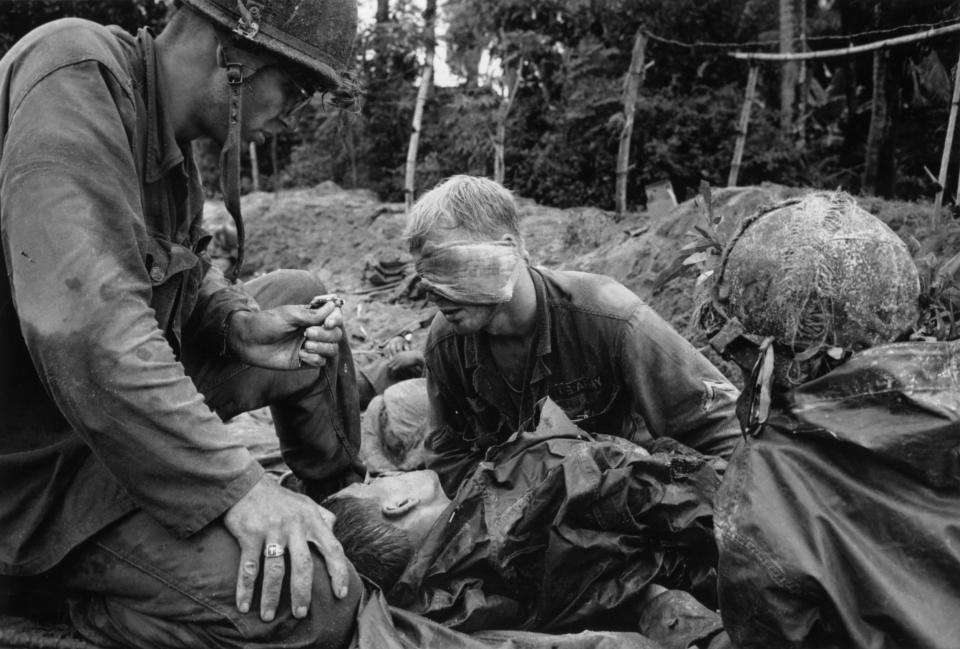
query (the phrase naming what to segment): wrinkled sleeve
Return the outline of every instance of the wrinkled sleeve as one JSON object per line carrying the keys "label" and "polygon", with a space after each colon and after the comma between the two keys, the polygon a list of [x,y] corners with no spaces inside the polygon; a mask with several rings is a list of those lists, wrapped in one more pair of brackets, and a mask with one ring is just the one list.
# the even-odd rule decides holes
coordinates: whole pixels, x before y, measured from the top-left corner
{"label": "wrinkled sleeve", "polygon": [[61,68],[31,87],[13,107],[0,161],[0,204],[2,211],[3,243],[22,332],[41,380],[70,424],[141,508],[181,537],[197,531],[233,505],[263,474],[245,448],[230,439],[225,427],[206,405],[163,337],[150,306],[151,286],[137,243],[144,230],[137,170],[125,124],[132,124],[134,106],[117,81],[95,62],[87,61]]}
{"label": "wrinkled sleeve", "polygon": [[445,492],[452,497],[457,491],[460,484],[480,459],[463,436],[467,428],[467,423],[455,404],[455,400],[451,393],[455,389],[441,352],[431,342],[428,337],[425,358],[425,372],[429,405],[428,423],[425,441],[426,456],[425,463],[427,468],[436,471]]}
{"label": "wrinkled sleeve", "polygon": [[211,266],[205,274],[200,286],[197,302],[190,317],[189,326],[196,334],[199,341],[209,349],[217,350],[220,355],[226,355],[228,351],[227,344],[228,320],[233,313],[240,311],[256,311],[260,310],[255,300],[243,289],[242,285],[231,283],[218,268]]}
{"label": "wrinkled sleeve", "polygon": [[624,385],[632,392],[633,402],[653,435],[671,437],[701,452],[728,457],[741,436],[734,409],[739,392],[714,365],[646,304],[640,304],[620,331],[617,356]]}

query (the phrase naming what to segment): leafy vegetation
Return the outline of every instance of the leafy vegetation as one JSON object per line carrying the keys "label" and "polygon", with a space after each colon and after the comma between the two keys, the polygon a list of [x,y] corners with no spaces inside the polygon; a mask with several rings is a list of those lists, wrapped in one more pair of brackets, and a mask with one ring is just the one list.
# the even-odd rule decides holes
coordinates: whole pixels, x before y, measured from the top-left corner
{"label": "leafy vegetation", "polygon": [[[645,73],[633,133],[627,202],[634,208],[643,207],[647,183],[669,178],[681,200],[695,195],[702,180],[719,187],[727,181],[748,67],[711,43],[742,43],[741,49],[773,49],[753,43],[777,41],[778,0],[493,0],[449,0],[441,5],[450,67],[461,76],[459,87],[435,89],[426,105],[417,174],[418,194],[452,173],[493,174],[498,125],[504,134],[505,183],[523,195],[553,206],[589,205],[612,210],[618,140],[624,121],[620,96],[634,38],[640,27],[661,38],[648,38]],[[946,37],[890,49],[881,57],[883,76],[878,78],[872,54],[816,60],[803,67],[792,130],[783,133],[780,122],[780,65],[763,63],[739,183],[777,182],[913,200],[932,197],[945,130],[957,39]],[[259,151],[260,185],[266,189],[308,185],[331,179],[344,186],[373,188],[384,200],[402,200],[403,169],[422,50],[422,16],[411,0],[379,0],[378,22],[363,29],[357,47],[357,74],[366,91],[361,109],[350,113],[323,109],[318,99],[296,132]],[[960,0],[796,0],[809,49],[828,49],[906,33],[960,16]],[[132,29],[142,23],[161,25],[166,11],[162,0],[33,0],[0,3],[0,51],[36,24],[63,15],[78,15]],[[216,191],[216,150],[209,142],[198,147],[211,191]],[[887,119],[871,128],[873,102],[883,102]]]}

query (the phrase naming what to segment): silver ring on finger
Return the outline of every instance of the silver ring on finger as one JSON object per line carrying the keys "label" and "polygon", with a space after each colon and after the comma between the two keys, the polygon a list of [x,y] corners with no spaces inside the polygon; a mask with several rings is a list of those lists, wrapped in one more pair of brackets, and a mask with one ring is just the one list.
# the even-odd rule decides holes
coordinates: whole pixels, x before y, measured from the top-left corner
{"label": "silver ring on finger", "polygon": [[267,558],[273,558],[284,557],[285,549],[283,545],[276,543],[268,543],[264,548],[263,556]]}

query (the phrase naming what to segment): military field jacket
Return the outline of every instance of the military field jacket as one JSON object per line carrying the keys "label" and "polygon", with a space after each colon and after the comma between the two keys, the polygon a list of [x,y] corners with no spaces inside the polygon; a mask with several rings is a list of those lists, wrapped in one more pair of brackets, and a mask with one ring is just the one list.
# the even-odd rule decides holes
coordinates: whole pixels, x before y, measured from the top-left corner
{"label": "military field jacket", "polygon": [[180,363],[180,342],[187,332],[208,342],[213,354],[223,347],[223,325],[232,310],[258,308],[240,289],[232,287],[204,258],[205,240],[200,225],[203,195],[188,142],[177,142],[167,118],[152,36],[144,29],[137,37],[76,18],[43,25],[20,41],[0,61],[0,255],[5,272],[0,281],[0,574],[34,574],[50,567],[80,542],[135,508],[142,508],[174,533],[187,536],[223,513],[258,481],[263,471],[206,405]]}
{"label": "military field jacket", "polygon": [[537,331],[535,356],[520,397],[516,400],[491,355],[484,334],[457,335],[439,313],[428,335],[425,354],[431,417],[427,436],[428,466],[438,472],[445,489],[451,496],[468,472],[482,460],[487,449],[502,442],[518,430],[533,430],[538,405],[547,397],[556,402],[579,427],[587,431],[615,435],[637,442],[653,437],[670,436],[704,453],[728,456],[740,435],[734,411],[738,392],[710,362],[635,294],[609,277],[570,271],[556,271],[538,267],[530,269],[537,296]]}

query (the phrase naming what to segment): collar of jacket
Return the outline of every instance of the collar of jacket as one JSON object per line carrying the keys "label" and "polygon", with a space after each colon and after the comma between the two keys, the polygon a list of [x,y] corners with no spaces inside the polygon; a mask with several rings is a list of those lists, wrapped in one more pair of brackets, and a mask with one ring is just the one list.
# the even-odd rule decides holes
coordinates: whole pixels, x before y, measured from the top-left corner
{"label": "collar of jacket", "polygon": [[[549,376],[551,372],[545,360],[552,350],[551,332],[552,320],[552,315],[548,306],[545,281],[541,274],[536,268],[528,266],[528,271],[533,282],[536,296],[537,306],[536,316],[537,322],[537,338],[536,363],[531,374],[531,383],[535,383]],[[467,368],[473,368],[480,365],[482,358],[489,354],[485,346],[481,352],[480,333],[466,335],[464,346],[465,359]]]}
{"label": "collar of jacket", "polygon": [[146,91],[144,99],[147,109],[147,149],[145,176],[146,182],[156,182],[169,172],[174,167],[183,163],[185,158],[163,106],[166,95],[158,69],[156,50],[152,33],[146,28],[141,28],[137,35],[137,41],[143,67],[143,78]]}

